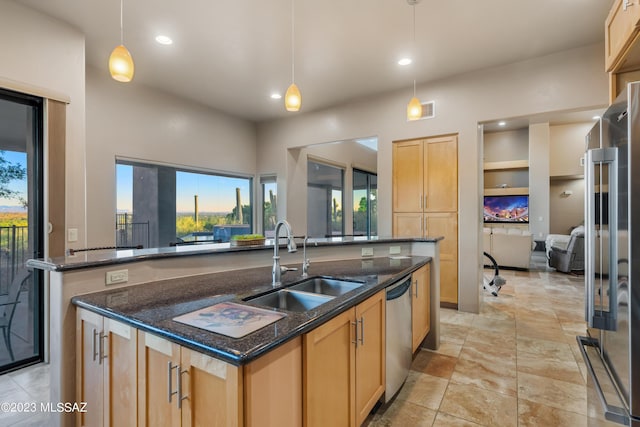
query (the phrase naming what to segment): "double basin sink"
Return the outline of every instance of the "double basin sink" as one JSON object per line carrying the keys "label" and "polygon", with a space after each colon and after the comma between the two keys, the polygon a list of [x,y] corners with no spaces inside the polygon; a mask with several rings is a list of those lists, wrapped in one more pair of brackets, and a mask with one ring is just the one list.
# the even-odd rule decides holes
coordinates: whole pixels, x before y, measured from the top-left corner
{"label": "double basin sink", "polygon": [[313,309],[337,297],[347,293],[363,285],[364,282],[345,280],[341,280],[323,277],[314,277],[292,285],[284,289],[276,290],[261,296],[245,298],[244,301],[260,306],[280,309],[288,311],[303,312]]}

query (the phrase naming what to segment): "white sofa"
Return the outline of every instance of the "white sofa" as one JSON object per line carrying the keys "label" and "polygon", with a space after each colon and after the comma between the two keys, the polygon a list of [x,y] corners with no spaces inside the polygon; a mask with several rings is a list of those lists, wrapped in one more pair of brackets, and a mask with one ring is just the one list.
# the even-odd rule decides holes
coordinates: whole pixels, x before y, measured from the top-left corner
{"label": "white sofa", "polygon": [[500,228],[496,227],[492,228],[484,227],[483,244],[484,251],[490,254],[496,261],[500,267],[509,267],[527,269],[530,267],[530,262],[533,245],[533,241],[531,233],[527,230],[519,228]]}

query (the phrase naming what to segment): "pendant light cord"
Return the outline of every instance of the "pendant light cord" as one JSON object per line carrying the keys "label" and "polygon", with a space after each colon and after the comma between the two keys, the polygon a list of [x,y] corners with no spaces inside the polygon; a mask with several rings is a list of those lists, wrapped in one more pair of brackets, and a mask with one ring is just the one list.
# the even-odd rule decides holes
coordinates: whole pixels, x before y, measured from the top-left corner
{"label": "pendant light cord", "polygon": [[[123,32],[123,0],[121,0],[120,22],[120,31],[121,41],[121,45],[124,45]],[[415,24],[414,25],[415,27]]]}
{"label": "pendant light cord", "polygon": [[[416,44],[416,27],[415,6],[415,2],[412,6],[413,12],[413,43],[412,50],[413,48],[414,57],[417,57]],[[413,67],[414,71],[414,83],[413,87],[414,91],[414,99],[416,96],[416,77],[415,79],[416,72],[416,68],[415,66]]]}
{"label": "pendant light cord", "polygon": [[292,55],[291,53],[292,59],[292,83],[295,83],[295,51],[294,47],[295,31],[294,18],[295,16],[294,11],[295,13],[294,4],[294,0],[292,0],[291,3],[291,49]]}

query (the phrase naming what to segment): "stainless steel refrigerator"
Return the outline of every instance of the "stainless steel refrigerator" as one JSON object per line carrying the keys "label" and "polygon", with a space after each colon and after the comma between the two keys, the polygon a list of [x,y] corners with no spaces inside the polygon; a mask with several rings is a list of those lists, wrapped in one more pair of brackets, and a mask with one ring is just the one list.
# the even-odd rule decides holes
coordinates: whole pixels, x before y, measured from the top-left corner
{"label": "stainless steel refrigerator", "polygon": [[625,425],[640,427],[640,82],[627,84],[626,89],[607,110],[586,137],[585,174],[586,187],[585,204],[585,273],[587,336],[578,339],[588,372],[588,416],[594,419],[604,419]]}

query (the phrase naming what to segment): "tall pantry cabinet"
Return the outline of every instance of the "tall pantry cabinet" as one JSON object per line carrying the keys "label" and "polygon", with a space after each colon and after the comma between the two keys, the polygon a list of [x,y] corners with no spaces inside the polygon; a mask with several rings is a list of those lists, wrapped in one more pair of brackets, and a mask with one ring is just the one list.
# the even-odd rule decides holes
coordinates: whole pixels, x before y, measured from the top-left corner
{"label": "tall pantry cabinet", "polygon": [[441,305],[449,307],[457,307],[458,301],[458,201],[457,134],[411,140],[393,142],[393,236],[398,237],[411,237],[444,236],[444,240],[440,244],[440,291]]}

